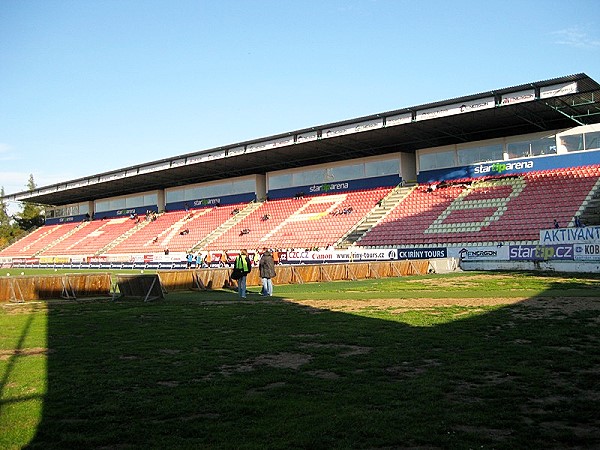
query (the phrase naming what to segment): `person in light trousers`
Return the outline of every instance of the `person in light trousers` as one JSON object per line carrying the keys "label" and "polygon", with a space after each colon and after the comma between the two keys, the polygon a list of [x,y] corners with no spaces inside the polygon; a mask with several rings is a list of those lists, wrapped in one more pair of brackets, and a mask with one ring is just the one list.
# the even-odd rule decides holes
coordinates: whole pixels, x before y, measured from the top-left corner
{"label": "person in light trousers", "polygon": [[276,276],[275,267],[273,256],[269,249],[265,248],[259,262],[259,267],[260,275],[262,283],[262,287],[261,296],[272,296],[273,292],[272,278]]}

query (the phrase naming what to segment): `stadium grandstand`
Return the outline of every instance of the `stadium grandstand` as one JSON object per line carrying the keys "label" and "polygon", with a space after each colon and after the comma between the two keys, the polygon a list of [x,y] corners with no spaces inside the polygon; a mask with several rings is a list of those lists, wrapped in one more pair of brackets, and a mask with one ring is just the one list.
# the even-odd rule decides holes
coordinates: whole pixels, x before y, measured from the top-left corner
{"label": "stadium grandstand", "polygon": [[576,74],[342,121],[172,157],[4,196],[5,201],[29,201],[45,206],[45,224],[0,251],[0,264],[12,266],[183,268],[188,254],[205,267],[227,264],[244,247],[257,254],[264,248],[274,248],[280,263],[339,262],[344,261],[459,257],[464,260],[539,260],[600,261],[600,206],[600,85],[585,74]]}

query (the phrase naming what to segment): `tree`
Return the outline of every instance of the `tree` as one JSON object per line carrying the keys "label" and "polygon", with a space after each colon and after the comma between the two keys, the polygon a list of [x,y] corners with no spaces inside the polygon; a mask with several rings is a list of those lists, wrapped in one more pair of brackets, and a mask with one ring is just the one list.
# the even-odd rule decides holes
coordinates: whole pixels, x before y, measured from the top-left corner
{"label": "tree", "polygon": [[11,242],[16,237],[20,234],[20,230],[15,225],[8,213],[8,208],[6,203],[4,199],[5,193],[3,185],[0,189],[0,248],[2,248]]}
{"label": "tree", "polygon": [[[23,208],[22,212],[14,217],[14,218],[17,223],[19,228],[23,230],[28,230],[33,227],[38,227],[44,224],[43,208],[36,204],[29,202],[23,202]],[[33,192],[36,187],[32,173],[30,174],[27,187],[29,192]]]}

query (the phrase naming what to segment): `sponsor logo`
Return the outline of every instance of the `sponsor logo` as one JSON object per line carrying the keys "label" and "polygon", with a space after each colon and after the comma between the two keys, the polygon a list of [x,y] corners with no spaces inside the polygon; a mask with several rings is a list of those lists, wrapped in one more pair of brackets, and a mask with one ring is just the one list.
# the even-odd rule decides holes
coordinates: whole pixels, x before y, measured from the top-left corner
{"label": "sponsor logo", "polygon": [[459,257],[462,259],[470,259],[481,258],[492,257],[494,258],[498,256],[498,252],[495,250],[484,250],[474,251],[464,248],[459,251]]}
{"label": "sponsor logo", "polygon": [[116,213],[117,216],[124,215],[135,214],[135,209],[125,209],[123,210],[117,210]]}
{"label": "sponsor logo", "polygon": [[397,255],[398,253],[398,259],[418,259],[441,258],[447,258],[447,248],[433,248],[431,249],[399,249]]}
{"label": "sponsor logo", "polygon": [[196,200],[193,202],[193,206],[206,206],[220,204],[220,198],[215,198],[211,199],[206,199]]}
{"label": "sponsor logo", "polygon": [[309,188],[310,193],[319,192],[327,192],[337,190],[344,190],[349,188],[349,184],[347,182],[345,183],[327,183],[320,185],[314,185]]}
{"label": "sponsor logo", "polygon": [[506,97],[503,98],[501,103],[504,104],[508,104],[521,102],[533,100],[534,99],[534,95],[533,93],[529,93],[527,94],[520,95],[516,96]]}
{"label": "sponsor logo", "polygon": [[535,166],[533,161],[521,161],[517,162],[511,162],[495,163],[487,165],[480,164],[474,168],[474,174],[497,173],[502,173],[508,171],[514,170],[531,169]]}
{"label": "sponsor logo", "polygon": [[575,244],[574,249],[575,259],[582,260],[596,260],[600,259],[600,244]]}
{"label": "sponsor logo", "polygon": [[511,246],[509,249],[509,260],[516,260],[542,261],[555,260],[573,260],[574,256],[573,245],[570,244],[566,245],[552,245],[548,246],[540,245],[527,245]]}

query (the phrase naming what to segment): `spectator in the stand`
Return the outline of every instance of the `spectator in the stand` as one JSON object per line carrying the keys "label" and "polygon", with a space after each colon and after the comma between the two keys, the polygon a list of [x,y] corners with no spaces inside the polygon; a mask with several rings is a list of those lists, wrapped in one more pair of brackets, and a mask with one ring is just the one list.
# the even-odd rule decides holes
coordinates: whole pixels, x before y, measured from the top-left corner
{"label": "spectator in the stand", "polygon": [[165,248],[164,250],[164,254],[167,255],[169,255],[170,251],[168,248]]}
{"label": "spectator in the stand", "polygon": [[271,214],[266,214],[262,216],[261,219],[263,221],[269,220],[271,216],[269,215]]}
{"label": "spectator in the stand", "polygon": [[580,217],[579,215],[576,215],[574,219],[574,223],[575,227],[584,227],[584,224],[581,222]]}
{"label": "spectator in the stand", "polygon": [[246,228],[245,228],[241,230],[239,236],[245,235],[250,233],[250,229]]}
{"label": "spectator in the stand", "polygon": [[554,228],[560,228],[560,225],[558,221],[556,220],[558,219],[554,219],[553,225],[554,223]]}
{"label": "spectator in the stand", "polygon": [[242,276],[238,280],[238,294],[240,298],[246,298],[246,278],[252,269],[251,262],[246,249],[242,249],[240,253],[236,258],[234,268],[242,272]]}
{"label": "spectator in the stand", "polygon": [[239,208],[235,208],[231,211],[231,215],[233,216],[236,215],[240,212]]}
{"label": "spectator in the stand", "polygon": [[160,237],[156,236],[155,237],[152,242],[155,243],[157,243],[159,238]]}
{"label": "spectator in the stand", "polygon": [[187,229],[182,230],[179,234],[181,235],[185,235],[189,234],[189,229],[185,228]]}
{"label": "spectator in the stand", "polygon": [[272,253],[268,248],[264,248],[263,253],[260,259],[259,264],[259,268],[262,285],[261,296],[272,296],[273,290],[272,278],[276,276],[275,268],[275,264]]}

